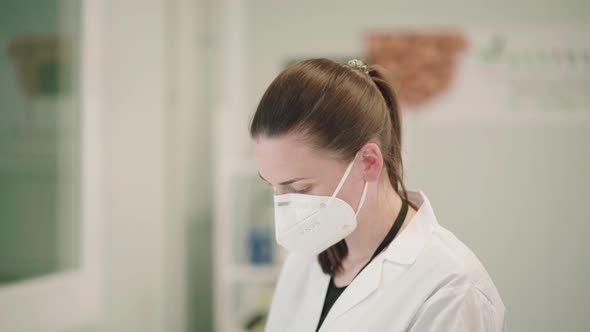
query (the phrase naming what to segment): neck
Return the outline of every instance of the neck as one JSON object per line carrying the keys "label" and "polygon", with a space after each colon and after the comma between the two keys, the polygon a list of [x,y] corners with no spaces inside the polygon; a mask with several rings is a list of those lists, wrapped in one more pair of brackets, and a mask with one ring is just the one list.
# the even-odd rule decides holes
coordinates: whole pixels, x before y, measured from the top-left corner
{"label": "neck", "polygon": [[367,193],[366,201],[357,218],[358,222],[356,230],[345,239],[348,249],[348,254],[346,258],[348,265],[360,264],[369,260],[379,245],[383,240],[393,225],[401,209],[402,201],[398,193],[394,190],[389,181],[385,181],[385,184],[375,185],[376,188]]}

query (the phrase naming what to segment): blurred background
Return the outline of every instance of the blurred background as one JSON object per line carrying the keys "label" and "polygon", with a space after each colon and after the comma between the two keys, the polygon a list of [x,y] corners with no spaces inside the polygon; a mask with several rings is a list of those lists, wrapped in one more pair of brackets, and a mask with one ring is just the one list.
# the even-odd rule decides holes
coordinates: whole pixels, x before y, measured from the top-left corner
{"label": "blurred background", "polygon": [[326,57],[342,62],[355,57],[390,68],[404,108],[404,150],[407,187],[426,192],[442,225],[453,231],[479,256],[493,278],[507,307],[509,331],[587,331],[590,324],[590,253],[588,249],[590,186],[590,2],[577,0],[407,1],[135,0],[0,0],[0,332],[132,332],[261,331],[284,253],[274,243],[272,192],[259,180],[249,149],[248,122],[267,84],[290,62],[312,57]]}

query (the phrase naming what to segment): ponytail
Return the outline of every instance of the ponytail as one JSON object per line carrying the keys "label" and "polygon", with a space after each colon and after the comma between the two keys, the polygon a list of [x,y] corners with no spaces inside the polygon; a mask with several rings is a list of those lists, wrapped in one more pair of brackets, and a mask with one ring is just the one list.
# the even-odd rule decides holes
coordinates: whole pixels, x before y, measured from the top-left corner
{"label": "ponytail", "polygon": [[382,67],[378,65],[374,65],[369,68],[369,76],[381,94],[386,104],[389,115],[389,136],[389,142],[382,142],[383,154],[384,161],[388,175],[389,180],[394,189],[405,200],[407,200],[407,193],[403,179],[403,163],[401,154],[402,146],[402,116],[398,101],[394,88],[392,79],[389,73]]}

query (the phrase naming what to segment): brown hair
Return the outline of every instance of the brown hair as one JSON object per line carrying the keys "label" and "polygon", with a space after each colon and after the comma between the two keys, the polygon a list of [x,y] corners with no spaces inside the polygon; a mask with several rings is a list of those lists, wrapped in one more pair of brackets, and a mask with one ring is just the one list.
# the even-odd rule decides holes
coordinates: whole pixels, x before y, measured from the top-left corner
{"label": "brown hair", "polygon": [[[334,153],[344,161],[350,162],[360,148],[372,139],[376,139],[380,147],[390,183],[403,199],[408,199],[403,180],[403,166],[401,156],[401,114],[389,75],[386,70],[377,65],[368,67],[368,74],[361,69],[353,69],[327,59],[309,59],[289,66],[269,85],[260,102],[250,125],[250,134],[252,138],[263,136],[268,137],[276,137],[291,133],[303,134],[317,148]],[[341,261],[348,253],[348,247],[343,239],[317,256],[323,272],[333,276],[342,269]]]}

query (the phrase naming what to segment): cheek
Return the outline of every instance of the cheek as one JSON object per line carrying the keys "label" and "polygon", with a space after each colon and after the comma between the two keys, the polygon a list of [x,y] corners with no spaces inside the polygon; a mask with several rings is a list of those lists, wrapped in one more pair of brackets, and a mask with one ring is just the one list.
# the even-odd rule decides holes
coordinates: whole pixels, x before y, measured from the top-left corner
{"label": "cheek", "polygon": [[362,176],[354,175],[351,173],[344,184],[340,192],[337,197],[345,201],[352,207],[356,210],[361,197],[365,182]]}

